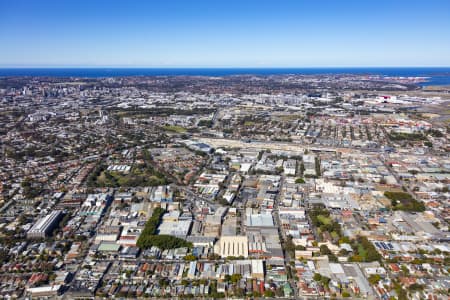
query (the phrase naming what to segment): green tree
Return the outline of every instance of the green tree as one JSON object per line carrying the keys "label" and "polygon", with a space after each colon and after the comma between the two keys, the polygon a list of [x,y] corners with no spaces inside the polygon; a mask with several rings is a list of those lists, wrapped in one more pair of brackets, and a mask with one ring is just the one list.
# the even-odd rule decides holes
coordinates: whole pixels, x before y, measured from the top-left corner
{"label": "green tree", "polygon": [[381,280],[381,276],[378,274],[373,274],[369,276],[368,280],[371,285],[376,285]]}
{"label": "green tree", "polygon": [[295,181],[296,184],[304,184],[305,182],[306,181],[302,178],[297,178]]}
{"label": "green tree", "polygon": [[242,279],[242,275],[240,274],[233,274],[230,279],[232,283],[236,283]]}
{"label": "green tree", "polygon": [[347,298],[351,296],[349,292],[348,291],[344,291],[343,290],[342,295],[343,298]]}
{"label": "green tree", "polygon": [[194,255],[190,254],[189,254],[185,256],[184,259],[186,261],[195,261],[196,259],[196,257]]}
{"label": "green tree", "polygon": [[155,246],[163,250],[167,249],[171,249],[183,247],[187,247],[191,248],[193,244],[181,239],[173,236],[167,235],[156,235],[158,227],[160,223],[165,210],[161,208],[156,208],[151,216],[146,223],[144,229],[139,237],[137,242],[137,246],[142,249],[147,249]]}
{"label": "green tree", "polygon": [[269,289],[264,292],[264,296],[268,298],[273,298],[275,296],[275,292]]}
{"label": "green tree", "polygon": [[421,212],[425,211],[425,206],[423,202],[415,200],[409,193],[403,192],[398,192],[386,191],[384,194],[387,198],[391,200],[391,204],[393,209],[395,210],[399,210],[415,212]]}

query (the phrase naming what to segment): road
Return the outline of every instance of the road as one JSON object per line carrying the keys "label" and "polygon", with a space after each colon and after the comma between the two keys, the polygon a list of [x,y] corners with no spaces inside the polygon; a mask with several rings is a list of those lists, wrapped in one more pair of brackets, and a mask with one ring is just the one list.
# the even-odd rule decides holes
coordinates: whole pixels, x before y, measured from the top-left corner
{"label": "road", "polygon": [[169,185],[173,188],[181,190],[185,192],[187,196],[191,197],[191,198],[200,200],[205,202],[216,209],[216,208],[222,206],[212,200],[199,195],[188,188],[189,187],[178,185],[173,183]]}
{"label": "road", "polygon": [[[281,220],[279,214],[279,205],[282,189],[286,177],[282,174],[280,182],[279,191],[275,199],[274,204],[274,208],[272,212],[273,217],[276,228],[278,228],[279,235],[282,242],[284,257],[284,266],[286,270],[290,264],[291,260],[295,260],[295,257],[291,259],[289,252],[285,248],[285,243],[287,239],[285,232],[281,227]],[[294,299],[299,299],[299,292],[297,288],[297,284],[294,279],[295,278],[291,278],[287,280],[294,292]]]}
{"label": "road", "polygon": [[[85,262],[88,257],[88,253],[90,248],[93,244],[95,240],[96,236],[95,234],[94,236],[90,237],[87,241],[83,242],[82,245],[83,249],[79,256],[78,261],[80,261],[80,263],[74,273],[72,278],[75,279],[77,274],[81,269],[83,264],[83,262]],[[101,215],[96,228],[100,228],[103,224],[105,220],[105,216],[110,214],[111,208],[112,210],[112,205],[109,205],[109,206],[106,212],[105,212]],[[73,283],[74,282],[70,283],[73,284]]]}

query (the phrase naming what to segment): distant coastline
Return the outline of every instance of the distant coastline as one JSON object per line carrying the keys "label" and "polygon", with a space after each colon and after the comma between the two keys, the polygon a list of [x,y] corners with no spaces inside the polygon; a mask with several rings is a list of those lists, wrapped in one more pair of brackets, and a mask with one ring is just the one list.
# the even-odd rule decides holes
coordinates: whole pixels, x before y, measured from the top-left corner
{"label": "distant coastline", "polygon": [[81,77],[92,78],[113,77],[136,76],[221,76],[244,75],[282,75],[286,74],[301,75],[349,74],[360,75],[377,75],[403,77],[428,77],[427,81],[419,84],[423,86],[450,85],[450,67],[365,67],[305,68],[120,68],[116,67],[112,68],[84,68],[73,67],[69,68],[0,68],[0,77],[11,76],[57,77]]}

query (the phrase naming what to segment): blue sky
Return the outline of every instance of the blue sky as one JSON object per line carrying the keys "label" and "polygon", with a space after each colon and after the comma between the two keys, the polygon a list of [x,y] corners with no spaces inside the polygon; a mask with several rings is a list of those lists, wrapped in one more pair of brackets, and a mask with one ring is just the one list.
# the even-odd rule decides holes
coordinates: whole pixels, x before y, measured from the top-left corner
{"label": "blue sky", "polygon": [[0,0],[0,67],[23,66],[110,66],[175,67],[316,67],[339,66],[450,66],[450,0],[276,0],[271,1],[259,0],[163,0],[159,1],[129,0],[125,1],[105,0]]}

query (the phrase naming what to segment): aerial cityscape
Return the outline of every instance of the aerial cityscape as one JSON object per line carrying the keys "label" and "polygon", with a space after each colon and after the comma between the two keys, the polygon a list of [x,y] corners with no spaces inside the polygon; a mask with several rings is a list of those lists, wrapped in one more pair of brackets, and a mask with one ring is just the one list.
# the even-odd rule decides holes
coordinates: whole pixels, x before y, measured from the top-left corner
{"label": "aerial cityscape", "polygon": [[[121,1],[86,1],[61,3],[22,1],[0,4],[1,24],[18,25],[1,33],[0,77],[0,299],[383,299],[450,299],[450,72],[448,27],[441,27],[441,49],[428,56],[410,45],[412,56],[387,52],[385,60],[367,51],[350,64],[351,55],[330,51],[314,57],[315,50],[299,50],[299,57],[311,57],[312,66],[299,60],[281,61],[289,55],[269,47],[246,58],[248,45],[222,57],[212,44],[204,43],[214,55],[191,54],[184,38],[198,39],[198,26],[216,28],[225,40],[234,38],[219,24],[232,15],[238,24],[248,17],[263,27],[276,19],[258,20],[263,17],[276,15],[278,21],[297,26],[298,16],[306,16],[310,9],[334,19],[333,2],[324,1],[325,11],[303,1],[287,1],[286,7],[271,1],[240,3],[173,1],[163,4],[134,2],[134,9]],[[124,29],[118,33],[145,37],[138,25],[146,26],[162,46],[171,43],[150,30],[163,25],[165,17],[182,18],[164,30],[180,43],[179,52],[126,53],[132,63],[123,62],[123,51],[113,47],[103,56],[76,47],[78,52],[50,50],[51,39],[62,42],[56,48],[104,37],[102,24],[88,37],[80,37],[84,27],[74,29],[73,24],[95,25],[92,17],[112,21],[119,13],[124,15]],[[383,0],[376,9],[394,9],[401,19],[403,10],[416,15],[449,16],[442,24],[450,26],[450,6],[444,1],[392,2]],[[372,5],[343,0],[342,14],[363,12],[370,20]],[[13,35],[20,33],[43,42],[25,50]],[[256,44],[265,36],[246,32],[252,25],[235,34],[253,38]],[[198,21],[195,9],[211,9],[211,16]],[[275,40],[294,35],[290,28],[278,36],[269,30],[268,36]],[[269,52],[273,60],[255,64]],[[176,27],[187,35],[182,38],[171,31]],[[154,17],[150,20],[132,20],[144,14]],[[107,47],[108,40],[95,41],[99,47]],[[57,33],[64,28],[70,31],[64,38]],[[206,28],[205,39],[216,39]],[[355,28],[356,43],[363,39]],[[35,28],[24,29],[39,18]],[[373,55],[373,65],[363,60]],[[57,19],[62,28],[51,26]],[[373,27],[361,20],[368,31]],[[390,18],[388,11],[379,18]]]}

